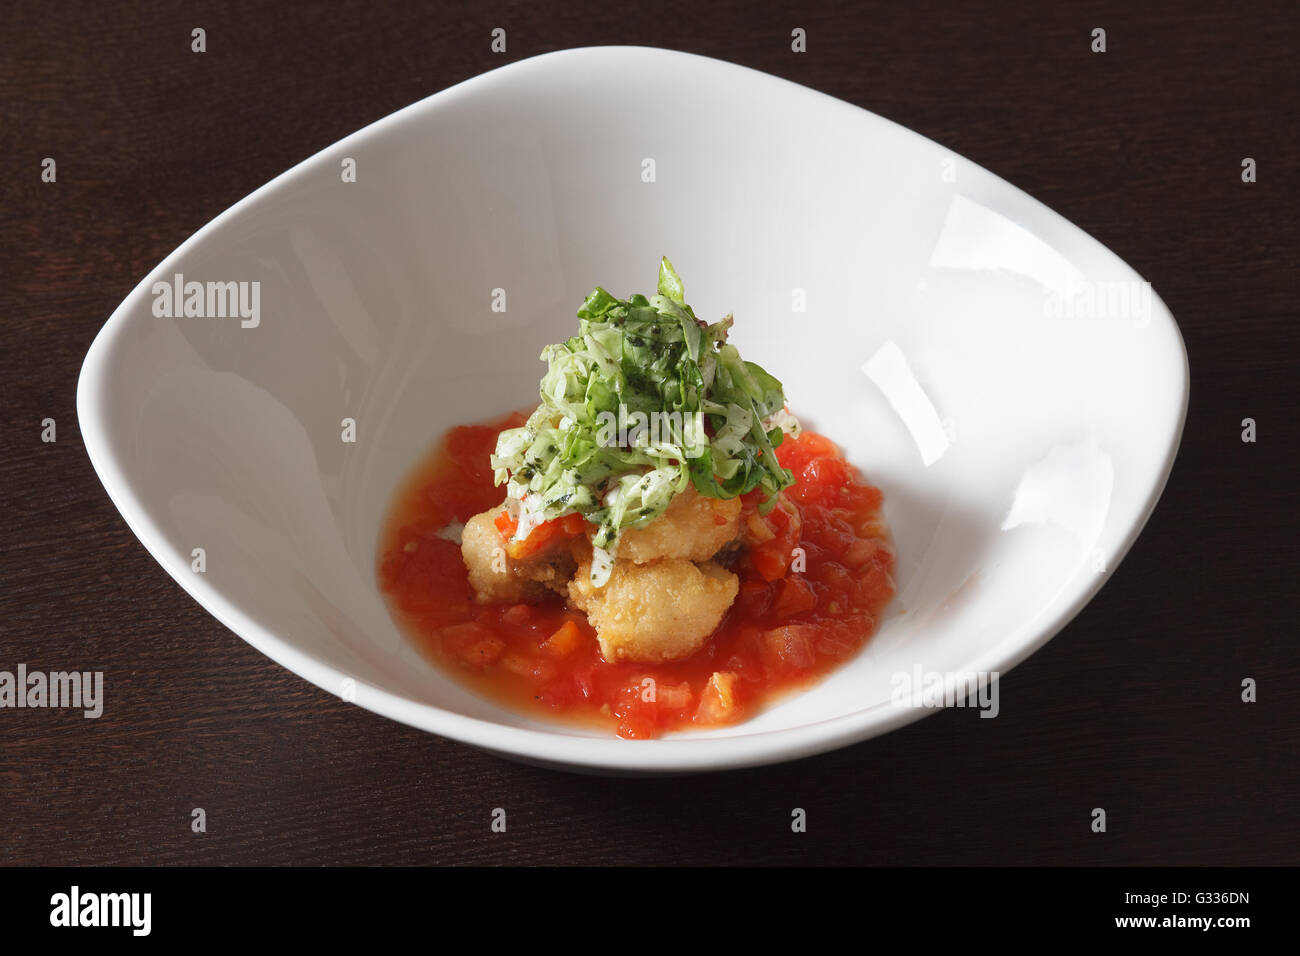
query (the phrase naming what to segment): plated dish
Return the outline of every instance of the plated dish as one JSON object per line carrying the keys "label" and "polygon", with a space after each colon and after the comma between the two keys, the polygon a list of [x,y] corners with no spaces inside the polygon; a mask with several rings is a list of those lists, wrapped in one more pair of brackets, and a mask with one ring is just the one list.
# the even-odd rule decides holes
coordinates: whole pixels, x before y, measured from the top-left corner
{"label": "plated dish", "polygon": [[[1136,296],[1133,314],[1110,311],[1105,291],[1145,288],[1139,275],[1100,243],[1030,196],[939,144],[858,107],[731,63],[659,49],[607,47],[557,52],[511,64],[429,97],[333,144],[250,195],[188,239],[129,291],[88,350],[76,392],[79,433],[110,498],[158,564],[235,635],[337,700],[509,758],[595,773],[648,774],[708,771],[794,759],[869,739],[934,712],[892,702],[898,674],[1000,672],[1008,710],[1008,671],[1059,632],[1113,575],[1157,504],[1179,444],[1190,380],[1178,326],[1158,295]],[[453,430],[538,405],[539,352],[574,335],[577,299],[591,287],[649,291],[664,251],[689,280],[690,303],[709,320],[734,310],[740,352],[779,378],[794,410],[882,492],[897,592],[863,647],[802,690],[766,701],[740,720],[629,743],[611,730],[502,702],[438,663],[395,621],[375,567],[398,490]],[[175,287],[176,276],[202,284],[257,283],[258,318],[157,314],[154,287]],[[229,635],[191,635],[216,662],[230,659]],[[491,485],[474,514],[502,503],[507,488]],[[356,182],[339,179],[346,160],[356,163]],[[130,640],[166,639],[164,625]]]}
{"label": "plated dish", "polygon": [[599,286],[581,304],[577,334],[541,353],[548,366],[535,410],[493,424],[460,426],[445,437],[398,497],[384,534],[377,574],[398,619],[427,652],[473,686],[513,706],[611,728],[621,738],[649,738],[665,731],[735,724],[777,695],[808,684],[861,649],[894,592],[894,554],[881,513],[882,498],[827,437],[805,430],[788,408],[781,382],[761,366],[744,360],[729,339],[733,316],[706,324],[685,300],[682,280],[664,257],[655,294],[618,299]]}

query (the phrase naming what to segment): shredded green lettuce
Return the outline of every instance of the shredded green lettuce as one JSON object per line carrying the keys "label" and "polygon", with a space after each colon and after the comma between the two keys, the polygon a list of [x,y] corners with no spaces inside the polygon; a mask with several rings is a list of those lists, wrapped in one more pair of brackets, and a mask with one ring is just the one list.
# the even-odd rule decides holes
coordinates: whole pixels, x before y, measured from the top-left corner
{"label": "shredded green lettuce", "polygon": [[699,321],[685,300],[681,279],[666,257],[660,265],[656,295],[618,299],[599,286],[587,296],[578,312],[578,334],[541,352],[549,368],[540,383],[540,405],[522,427],[502,432],[491,460],[497,485],[505,484],[512,508],[518,502],[518,537],[525,537],[537,524],[576,512],[595,525],[593,581],[604,584],[622,529],[650,524],[688,484],[710,498],[732,498],[761,488],[765,496],[759,510],[766,512],[794,478],[775,458],[786,428],[798,426],[786,412],[782,383],[756,364],[744,361],[726,338],[733,321],[730,315],[710,325]]}

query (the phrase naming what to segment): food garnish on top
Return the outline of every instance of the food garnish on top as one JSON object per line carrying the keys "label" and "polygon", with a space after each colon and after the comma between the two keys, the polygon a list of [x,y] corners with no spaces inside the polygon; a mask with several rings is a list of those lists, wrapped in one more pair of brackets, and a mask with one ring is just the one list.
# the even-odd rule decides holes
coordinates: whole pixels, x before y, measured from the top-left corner
{"label": "food garnish on top", "polygon": [[578,311],[579,333],[542,351],[549,368],[540,383],[540,403],[523,426],[502,432],[491,460],[497,485],[506,485],[505,503],[467,521],[462,537],[462,553],[477,600],[487,603],[529,601],[552,589],[588,615],[607,659],[674,660],[695,652],[717,626],[737,595],[738,579],[725,565],[756,533],[761,540],[765,522],[741,522],[741,495],[758,496],[757,515],[768,515],[795,479],[774,454],[786,433],[798,435],[799,424],[786,410],[782,384],[756,363],[744,361],[728,339],[732,315],[711,324],[699,320],[684,299],[682,282],[667,257],[661,261],[656,295],[619,299],[597,286]]}

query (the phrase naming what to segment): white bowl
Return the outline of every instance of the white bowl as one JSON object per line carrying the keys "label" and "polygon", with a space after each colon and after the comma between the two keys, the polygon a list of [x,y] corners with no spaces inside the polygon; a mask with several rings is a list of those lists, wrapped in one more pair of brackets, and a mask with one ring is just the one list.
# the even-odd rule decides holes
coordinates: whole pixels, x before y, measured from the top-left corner
{"label": "white bowl", "polygon": [[[78,386],[78,415],[89,455],[115,504],[157,561],[211,613],[259,650],[322,688],[401,722],[528,762],[622,773],[699,771],[787,760],[863,740],[930,712],[892,702],[900,674],[1005,672],[1052,637],[1104,583],[1142,528],[1166,481],[1181,433],[1189,388],[1185,351],[1173,317],[1125,263],[1070,223],[999,178],[900,126],[812,90],[724,62],[656,49],[616,47],[564,51],[519,62],[463,83],[389,116],[301,163],[216,218],[149,273],[113,314],[89,350]],[[674,260],[698,315],[736,314],[733,342],[783,380],[792,409],[832,437],[882,490],[899,557],[894,609],[863,653],[821,683],[734,727],[632,742],[535,719],[480,698],[432,666],[395,627],[375,582],[379,526],[400,481],[447,428],[535,403],[542,345],[571,335],[579,302],[598,283],[622,294],[651,290],[661,254]],[[188,282],[260,282],[260,319],[155,316],[155,286],[180,272]],[[356,443],[342,441],[343,418],[356,420]],[[492,311],[496,289],[506,290],[506,311]],[[355,160],[356,182],[343,182],[345,160]],[[192,570],[201,547],[207,570]]]}

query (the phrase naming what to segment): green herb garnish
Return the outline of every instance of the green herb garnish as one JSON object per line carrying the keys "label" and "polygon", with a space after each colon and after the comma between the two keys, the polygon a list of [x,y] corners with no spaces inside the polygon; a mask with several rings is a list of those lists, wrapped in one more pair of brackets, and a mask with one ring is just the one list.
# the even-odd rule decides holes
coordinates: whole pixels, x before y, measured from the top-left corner
{"label": "green herb garnish", "polygon": [[492,461],[497,485],[506,484],[509,497],[520,502],[519,538],[539,523],[576,512],[597,526],[593,578],[603,584],[622,529],[650,524],[690,482],[701,495],[729,499],[761,487],[766,496],[759,510],[768,511],[780,491],[793,483],[793,474],[779,465],[774,450],[782,442],[785,397],[780,382],[755,363],[743,361],[735,347],[726,342],[732,316],[711,324],[700,322],[684,300],[682,281],[666,257],[660,265],[657,295],[618,299],[598,286],[578,309],[579,333],[564,343],[548,346],[540,356],[550,366],[540,385],[541,403],[524,426],[501,433]]}

